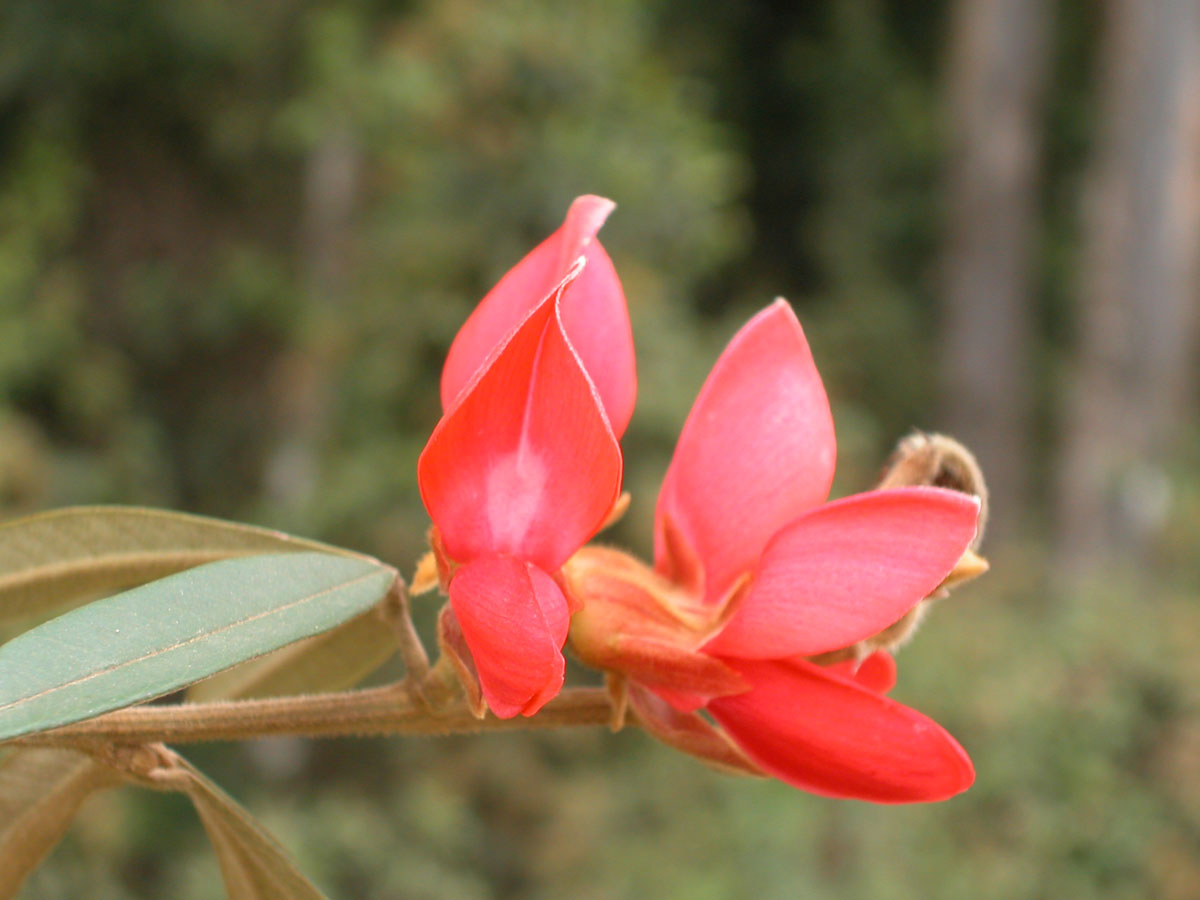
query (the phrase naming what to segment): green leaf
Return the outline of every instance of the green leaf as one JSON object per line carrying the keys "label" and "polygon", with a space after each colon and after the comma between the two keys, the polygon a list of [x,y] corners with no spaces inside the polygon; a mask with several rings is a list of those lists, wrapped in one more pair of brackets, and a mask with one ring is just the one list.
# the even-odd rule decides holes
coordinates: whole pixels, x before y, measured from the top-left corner
{"label": "green leaf", "polygon": [[294,551],[315,551],[356,556],[348,551],[263,528],[163,510],[132,507],[102,506],[68,508],[23,518],[0,525],[0,624],[35,616],[108,593],[157,579],[189,568],[228,557]]}
{"label": "green leaf", "polygon": [[335,628],[222,672],[188,688],[187,699],[194,702],[228,699],[260,698],[342,690],[355,686],[386,662],[397,651],[397,642],[391,628],[373,609]]}
{"label": "green leaf", "polygon": [[329,629],[369,609],[385,594],[396,576],[395,571],[367,559],[318,553],[300,553],[230,559],[197,567],[69,612],[21,635],[0,647],[0,739],[46,730],[168,693],[236,664]]}
{"label": "green leaf", "polygon": [[95,791],[123,781],[118,773],[75,751],[55,748],[28,748],[15,751],[0,766],[0,900],[15,897],[28,876],[44,859],[63,837],[83,802]]}
{"label": "green leaf", "polygon": [[297,870],[284,850],[240,805],[189,764],[180,759],[179,765],[190,775],[183,789],[192,800],[217,855],[229,900],[326,900],[325,896]]}

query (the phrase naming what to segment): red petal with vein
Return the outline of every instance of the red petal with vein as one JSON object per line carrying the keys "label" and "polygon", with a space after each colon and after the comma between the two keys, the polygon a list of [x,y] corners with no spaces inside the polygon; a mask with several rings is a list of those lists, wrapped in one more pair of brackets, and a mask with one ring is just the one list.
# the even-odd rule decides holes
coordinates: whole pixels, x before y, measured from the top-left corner
{"label": "red petal with vein", "polygon": [[579,256],[587,258],[585,269],[563,302],[562,316],[566,332],[596,387],[616,435],[621,436],[632,414],[637,389],[632,334],[624,293],[610,258],[594,237],[615,205],[608,199],[584,195],[573,202],[562,226],[514,267],[488,293],[462,327],[450,348],[442,375],[441,392],[443,407],[447,411],[494,349],[562,279]]}
{"label": "red petal with vein", "polygon": [[862,686],[881,694],[886,694],[894,687],[897,679],[897,667],[893,656],[887,650],[878,650],[861,660],[849,659],[827,667],[828,671],[851,679]]}
{"label": "red petal with vein", "polygon": [[835,437],[828,401],[802,329],[790,307],[781,299],[754,317],[730,342],[704,385],[685,424],[658,501],[656,535],[656,564],[667,575],[675,569],[663,532],[663,521],[669,517],[703,562],[706,576],[705,598],[716,603],[736,576],[751,569],[770,537],[790,520],[826,500],[835,469]]}
{"label": "red petal with vein", "polygon": [[520,713],[529,717],[557,694],[563,685],[565,665],[561,650],[566,638],[569,617],[566,600],[558,586],[544,571],[508,556],[487,556],[468,563],[457,570],[449,587],[450,602],[475,664],[483,694],[491,711],[500,718],[510,718]]}
{"label": "red petal with vein", "polygon": [[563,332],[551,298],[532,313],[466,389],[437,426],[418,462],[418,478],[423,500],[439,532],[447,554],[461,563],[487,553],[509,553],[553,572],[599,528],[619,493],[622,463],[619,447],[591,384]]}
{"label": "red petal with vein", "polygon": [[748,594],[724,628],[704,649],[717,655],[761,659],[813,655],[845,647],[883,630],[901,618],[913,605],[935,590],[959,559],[976,533],[979,500],[963,493],[935,488],[914,487],[868,492],[821,506],[784,528],[765,548]]}
{"label": "red petal with vein", "polygon": [[736,666],[755,686],[752,692],[713,700],[708,709],[743,751],[767,772],[796,787],[819,794],[888,803],[944,800],[968,788],[975,778],[972,764],[960,745],[940,726],[921,714],[860,685],[804,661],[739,661]]}

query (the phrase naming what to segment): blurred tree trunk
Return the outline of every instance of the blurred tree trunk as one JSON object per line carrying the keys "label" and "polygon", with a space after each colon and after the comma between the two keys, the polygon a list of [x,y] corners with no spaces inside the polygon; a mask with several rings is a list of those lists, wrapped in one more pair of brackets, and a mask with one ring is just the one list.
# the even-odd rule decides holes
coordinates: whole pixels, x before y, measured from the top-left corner
{"label": "blurred tree trunk", "polygon": [[327,433],[332,404],[331,389],[334,373],[344,357],[344,309],[350,265],[351,235],[362,166],[362,153],[351,131],[334,126],[312,147],[306,164],[299,246],[301,257],[298,267],[306,289],[309,321],[308,334],[298,344],[298,349],[281,362],[275,374],[277,430],[277,441],[267,469],[265,488],[269,501],[293,512],[310,500],[318,480],[320,443]]}
{"label": "blurred tree trunk", "polygon": [[948,174],[948,221],[945,260],[942,381],[950,430],[977,452],[995,498],[993,523],[998,532],[1009,532],[1027,503],[1031,448],[1032,253],[1035,248],[1042,102],[1049,60],[1049,36],[1053,4],[1044,0],[960,0],[954,12],[949,79],[951,146]]}
{"label": "blurred tree trunk", "polygon": [[1101,118],[1092,169],[1084,190],[1082,271],[1080,280],[1078,357],[1066,406],[1058,488],[1058,546],[1069,574],[1086,575],[1114,558],[1139,556],[1161,524],[1170,498],[1162,463],[1187,416],[1196,326],[1196,268],[1200,237],[1198,164],[1200,157],[1200,0],[1111,0],[1107,5],[1107,32],[1101,52]]}

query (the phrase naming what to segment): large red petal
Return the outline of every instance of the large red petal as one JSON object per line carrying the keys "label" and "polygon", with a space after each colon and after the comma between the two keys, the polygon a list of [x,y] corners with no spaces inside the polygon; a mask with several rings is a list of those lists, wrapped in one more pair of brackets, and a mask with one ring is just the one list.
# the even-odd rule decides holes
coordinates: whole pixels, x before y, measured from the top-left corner
{"label": "large red petal", "polygon": [[715,699],[708,705],[711,713],[744,752],[769,773],[794,786],[818,794],[888,803],[944,800],[968,788],[974,780],[974,770],[964,750],[945,730],[928,718],[869,689],[805,661],[791,661],[739,661],[736,666],[755,686],[749,693]]}
{"label": "large red petal", "polygon": [[636,391],[636,381],[632,333],[623,290],[609,256],[594,236],[614,207],[611,200],[589,195],[575,199],[562,226],[505,275],[484,298],[460,330],[451,347],[442,373],[441,392],[443,408],[448,410],[492,352],[567,273],[579,256],[587,258],[586,268],[564,300],[562,314],[566,332],[597,389],[616,436],[621,436],[632,414]]}
{"label": "large red petal", "polygon": [[849,646],[890,626],[941,583],[968,547],[976,531],[980,501],[968,494],[935,488],[913,487],[863,493],[821,506],[791,523],[768,544],[757,567],[750,590],[723,630],[704,649],[717,655],[760,659],[813,655]]}
{"label": "large red petal", "polygon": [[487,553],[509,553],[553,572],[600,527],[619,493],[622,464],[620,449],[589,380],[565,336],[553,297],[532,312],[459,397],[437,426],[417,464],[421,495],[450,557],[460,563]]}
{"label": "large red petal", "polygon": [[667,575],[675,569],[663,528],[668,518],[704,565],[706,599],[716,603],[738,575],[751,569],[769,538],[785,524],[827,498],[835,466],[835,437],[827,397],[799,322],[782,299],[757,315],[737,334],[720,357],[700,393],[685,424],[658,501],[656,536],[656,564]]}
{"label": "large red petal", "polygon": [[566,600],[558,586],[544,571],[508,556],[485,556],[458,568],[449,586],[450,602],[475,665],[485,700],[494,714],[505,719],[519,714],[532,715],[561,690],[565,668],[561,648],[566,638],[569,617]]}

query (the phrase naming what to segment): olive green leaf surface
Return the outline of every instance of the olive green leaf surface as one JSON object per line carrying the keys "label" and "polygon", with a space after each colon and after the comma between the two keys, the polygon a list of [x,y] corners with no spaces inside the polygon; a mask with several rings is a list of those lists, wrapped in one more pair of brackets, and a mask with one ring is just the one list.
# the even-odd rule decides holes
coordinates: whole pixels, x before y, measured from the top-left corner
{"label": "olive green leaf surface", "polygon": [[8,900],[16,895],[28,876],[61,840],[83,802],[97,790],[120,783],[123,776],[85,755],[71,750],[55,748],[23,748],[13,752],[0,765],[0,900]]}
{"label": "olive green leaf surface", "polygon": [[188,763],[180,759],[179,764],[186,773],[186,782],[180,787],[192,801],[216,853],[230,900],[325,900],[325,895],[314,886],[297,870],[284,850],[240,805]]}
{"label": "olive green leaf surface", "polygon": [[205,702],[224,699],[250,699],[344,690],[356,686],[396,653],[397,643],[392,628],[376,610],[370,610],[333,629],[303,640],[215,675],[189,687],[186,697],[190,702]]}
{"label": "olive green leaf surface", "polygon": [[384,596],[397,575],[393,570],[366,558],[318,553],[290,553],[229,559],[200,566],[68,612],[0,646],[0,740],[42,731],[166,694],[220,671],[302,639],[325,632],[368,610]]}
{"label": "olive green leaf surface", "polygon": [[291,551],[353,555],[349,551],[264,528],[188,514],[141,507],[93,506],[66,508],[16,519],[0,525],[0,624],[28,618],[224,558]]}

